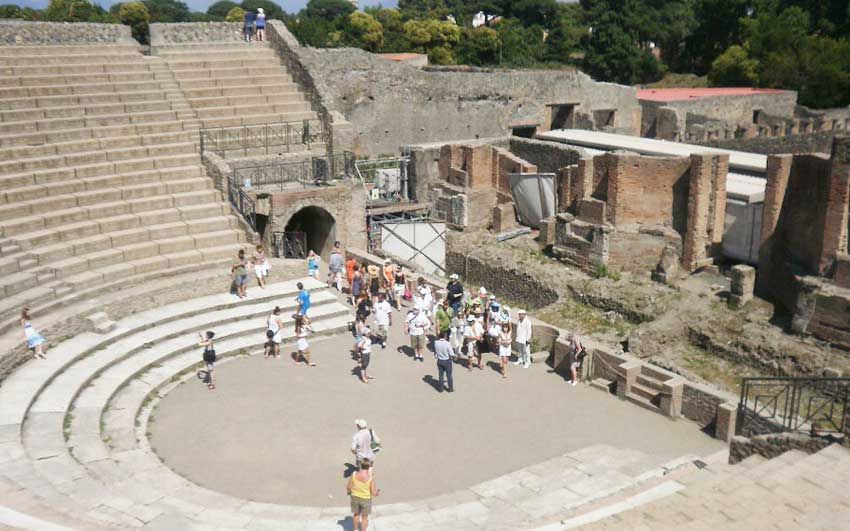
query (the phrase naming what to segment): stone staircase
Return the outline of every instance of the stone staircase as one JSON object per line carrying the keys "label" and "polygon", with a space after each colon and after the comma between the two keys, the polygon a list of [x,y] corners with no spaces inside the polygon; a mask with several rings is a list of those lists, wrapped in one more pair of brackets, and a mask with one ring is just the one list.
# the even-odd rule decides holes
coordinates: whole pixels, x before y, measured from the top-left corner
{"label": "stone staircase", "polygon": [[[663,387],[663,382],[670,378],[671,374],[654,368],[648,364],[642,364],[640,368],[640,374],[636,377],[636,382],[632,384],[630,392],[626,393],[625,398],[634,404],[654,412],[661,413],[660,408],[661,395]],[[592,386],[610,393],[615,386],[615,382],[602,378],[598,378],[591,383]]]}
{"label": "stone staircase", "polygon": [[0,284],[0,325],[25,304],[36,306],[95,288],[102,290],[162,274],[171,274],[227,263],[245,238],[234,215],[202,168],[198,151],[198,121],[190,105],[182,98],[179,88],[154,61],[144,57],[135,45],[103,44],[71,46],[0,46],[0,269],[4,274]]}
{"label": "stone staircase", "polygon": [[635,529],[672,530],[702,530],[713,529],[736,530],[767,529],[847,529],[850,521],[850,493],[846,489],[850,476],[850,450],[834,444],[814,454],[807,454],[793,450],[769,461],[756,454],[736,465],[721,464],[712,465],[700,470],[694,469],[670,482],[675,487],[667,490],[670,495],[611,514],[599,513],[595,519],[588,515],[550,526],[544,529],[631,530]]}
{"label": "stone staircase", "polygon": [[[0,480],[63,513],[105,527],[194,528],[169,526],[168,522],[184,519],[191,524],[220,525],[235,512],[231,498],[196,487],[164,467],[148,446],[145,438],[147,406],[160,390],[179,381],[181,372],[193,373],[200,361],[196,330],[216,330],[216,350],[221,358],[252,353],[263,346],[266,316],[276,304],[287,314],[295,310],[296,281],[269,285],[266,290],[250,288],[246,299],[241,301],[228,294],[210,296],[161,307],[120,320],[105,334],[86,332],[56,346],[44,363],[31,363],[17,369],[0,387]],[[333,292],[314,279],[304,279],[305,287],[312,292],[314,333],[320,335],[346,331],[351,307],[340,303]],[[284,328],[285,341],[292,341],[294,334],[291,324]],[[204,506],[210,513],[201,517],[191,509]]]}
{"label": "stone staircase", "polygon": [[156,46],[156,54],[164,60],[192,108],[197,115],[203,128],[243,128],[278,122],[299,122],[316,119],[317,115],[273,50],[265,44],[255,43],[248,45],[242,42],[201,43]]}

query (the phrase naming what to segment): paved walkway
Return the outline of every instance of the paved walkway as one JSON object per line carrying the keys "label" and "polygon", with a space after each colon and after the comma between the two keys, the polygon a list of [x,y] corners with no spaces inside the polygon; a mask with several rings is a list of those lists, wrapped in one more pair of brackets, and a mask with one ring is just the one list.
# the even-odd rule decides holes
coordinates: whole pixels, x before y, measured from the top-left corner
{"label": "paved walkway", "polygon": [[703,456],[721,449],[724,445],[702,434],[696,426],[686,421],[674,422],[583,385],[572,387],[541,363],[526,370],[510,365],[509,380],[502,380],[495,369],[496,356],[484,356],[489,368],[469,374],[463,366],[455,365],[456,393],[437,394],[432,379],[436,377],[435,363],[429,355],[422,364],[397,349],[403,342],[400,314],[396,313],[388,349],[375,349],[370,372],[376,379],[366,386],[352,374],[351,337],[337,337],[313,342],[317,368],[294,364],[290,359],[265,360],[260,354],[222,364],[218,370],[218,387],[213,393],[194,379],[173,390],[156,408],[150,428],[152,446],[168,466],[201,486],[254,501],[327,507],[345,505],[344,477],[354,418],[365,417],[383,439],[385,451],[379,455],[376,469],[382,491],[381,503],[405,502],[446,494],[600,443],[622,449],[624,456],[641,456],[627,463],[609,465],[633,476],[685,454]]}

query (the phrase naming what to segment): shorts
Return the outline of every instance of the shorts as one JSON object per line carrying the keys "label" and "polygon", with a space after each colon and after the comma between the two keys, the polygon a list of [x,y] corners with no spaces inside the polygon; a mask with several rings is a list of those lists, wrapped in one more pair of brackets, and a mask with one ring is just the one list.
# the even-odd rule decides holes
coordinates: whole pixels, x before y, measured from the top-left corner
{"label": "shorts", "polygon": [[298,338],[296,346],[297,346],[297,350],[303,352],[308,350],[309,346],[308,341],[304,338]]}
{"label": "shorts", "polygon": [[281,344],[283,335],[282,334],[282,330],[277,330],[271,339],[272,342],[278,345]]}
{"label": "shorts", "polygon": [[308,272],[308,276],[310,277],[317,278],[318,276],[318,269],[309,269]]}
{"label": "shorts", "polygon": [[503,358],[510,358],[511,354],[511,346],[507,345],[500,345],[499,348],[499,356]]}
{"label": "shorts", "polygon": [[254,267],[254,271],[257,278],[266,277],[268,276],[269,272],[269,268],[267,264],[264,264],[260,265],[255,265]]}
{"label": "shorts", "polygon": [[401,284],[394,284],[393,286],[393,290],[394,294],[398,297],[403,297],[405,290],[405,285]]}
{"label": "shorts", "polygon": [[205,364],[207,372],[209,372],[213,371],[214,367],[214,362],[206,361]]}
{"label": "shorts", "polygon": [[299,309],[298,314],[304,317],[309,317],[310,313],[310,308],[305,309],[307,310],[300,310]]}
{"label": "shorts", "polygon": [[351,510],[353,514],[357,514],[369,516],[371,512],[372,500],[370,499],[368,500],[353,496],[351,496]]}
{"label": "shorts", "polygon": [[246,274],[244,275],[237,275],[235,278],[234,282],[237,287],[239,287],[243,286],[247,284],[248,275]]}
{"label": "shorts", "polygon": [[369,352],[362,352],[361,355],[361,368],[365,370],[369,367],[371,353]]}
{"label": "shorts", "polygon": [[377,327],[378,333],[381,337],[385,339],[388,337],[389,329],[389,325],[378,325]]}
{"label": "shorts", "polygon": [[410,335],[410,344],[411,348],[416,349],[423,349],[426,345],[426,338],[424,334],[419,335]]}

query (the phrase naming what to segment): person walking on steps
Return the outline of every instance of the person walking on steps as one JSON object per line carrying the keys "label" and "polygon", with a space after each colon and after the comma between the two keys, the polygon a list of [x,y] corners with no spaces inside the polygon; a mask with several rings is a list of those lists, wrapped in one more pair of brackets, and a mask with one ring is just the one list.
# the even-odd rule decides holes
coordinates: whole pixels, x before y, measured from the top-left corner
{"label": "person walking on steps", "polygon": [[246,10],[244,14],[243,21],[243,33],[245,42],[251,43],[253,38],[254,32],[254,27],[256,19],[256,13],[250,10]]}
{"label": "person walking on steps", "polygon": [[529,368],[531,361],[531,354],[532,326],[529,318],[528,318],[524,309],[517,310],[518,320],[516,326],[516,341],[519,352],[518,360],[514,364],[521,365],[525,368]]}
{"label": "person walking on steps", "polygon": [[204,347],[202,358],[206,368],[206,382],[210,390],[215,389],[215,382],[214,365],[217,359],[213,341],[215,334],[211,330],[204,333],[199,333],[200,341],[198,345]]}
{"label": "person walking on steps", "polygon": [[257,42],[264,42],[264,32],[265,28],[266,16],[263,8],[257,8],[257,14],[255,20],[256,34],[256,38]]}
{"label": "person walking on steps", "polygon": [[308,276],[314,278],[318,278],[320,264],[320,257],[312,250],[310,250],[307,257]]}
{"label": "person walking on steps", "polygon": [[296,301],[298,305],[297,315],[303,317],[309,325],[310,320],[309,316],[309,312],[311,305],[311,299],[309,291],[305,289],[302,282],[298,282],[297,287],[299,291]]}
{"label": "person walking on steps", "polygon": [[297,346],[297,352],[295,362],[300,363],[304,361],[311,367],[315,367],[316,363],[313,362],[307,337],[312,331],[309,325],[309,321],[303,315],[297,315],[295,319],[295,335],[297,339],[296,348]]}
{"label": "person walking on steps", "polygon": [[232,266],[231,273],[233,280],[233,284],[236,291],[236,295],[240,298],[245,298],[246,296],[248,273],[246,265],[245,249],[240,249],[237,254],[236,263]]}
{"label": "person walking on steps", "polygon": [[367,531],[369,520],[369,516],[371,512],[373,499],[379,495],[380,491],[377,487],[371,468],[371,464],[368,460],[364,460],[360,464],[357,471],[349,477],[346,488],[349,495],[353,521],[353,531]]}
{"label": "person walking on steps", "polygon": [[[442,393],[444,389],[450,393],[454,392],[452,370],[453,372],[453,362],[454,352],[448,338],[448,332],[443,332],[434,343],[434,355],[437,363],[439,387],[438,392]],[[444,387],[444,376],[447,380],[448,387]]]}
{"label": "person walking on steps", "polygon": [[[267,320],[267,336],[274,345],[266,357],[267,358],[271,356],[278,357],[280,356],[280,350],[283,334],[283,322],[281,316],[281,310],[279,307],[275,307],[272,313]],[[268,336],[268,332],[272,332],[271,336]]]}
{"label": "person walking on steps", "polygon": [[341,243],[337,240],[334,245],[334,248],[329,258],[329,273],[328,282],[329,286],[334,287],[341,292],[342,290],[342,280],[345,267],[344,259],[341,250]]}
{"label": "person walking on steps", "polygon": [[20,320],[25,340],[27,341],[27,346],[33,353],[34,357],[41,359],[45,359],[46,357],[45,339],[34,327],[31,321],[30,311],[29,307],[24,306],[22,310]]}
{"label": "person walking on steps", "polygon": [[252,257],[251,264],[258,281],[259,286],[264,289],[265,287],[265,280],[269,274],[269,264],[262,245],[257,245],[256,250]]}

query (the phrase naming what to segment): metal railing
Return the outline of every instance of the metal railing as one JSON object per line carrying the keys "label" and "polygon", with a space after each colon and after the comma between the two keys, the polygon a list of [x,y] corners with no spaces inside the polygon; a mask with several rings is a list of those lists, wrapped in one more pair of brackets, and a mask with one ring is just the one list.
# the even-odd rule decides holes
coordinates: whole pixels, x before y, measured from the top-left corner
{"label": "metal railing", "polygon": [[302,259],[306,258],[307,254],[306,233],[301,231],[294,231],[292,232],[272,232],[272,239],[273,255],[277,258],[293,258]]}
{"label": "metal railing", "polygon": [[331,181],[338,179],[350,178],[353,174],[353,164],[354,156],[350,151],[326,157],[314,157],[302,161],[286,162],[279,162],[275,161],[263,164],[233,169],[230,182],[237,182],[241,187],[266,190],[271,189],[283,190],[295,186],[305,187],[326,185]]}
{"label": "metal railing", "polygon": [[367,198],[367,205],[380,202],[387,203],[396,203],[409,200],[409,194],[408,185],[410,156],[369,160],[358,160],[354,163],[356,175],[364,186]]}
{"label": "metal railing", "polygon": [[228,187],[228,198],[230,202],[243,217],[253,230],[257,231],[256,218],[256,209],[255,202],[247,195],[242,187],[238,183],[231,180]]}
{"label": "metal railing", "polygon": [[738,410],[737,432],[748,436],[768,433],[789,432],[807,433],[816,436],[831,434],[848,434],[850,411],[847,404],[850,399],[850,378],[822,378],[758,377],[743,379]]}
{"label": "metal railing", "polygon": [[314,144],[323,143],[327,144],[330,140],[330,131],[320,119],[271,123],[233,127],[208,128],[200,130],[200,145],[201,153],[208,151],[223,157],[229,152],[239,151],[243,156],[265,154],[275,154],[283,152],[291,152],[293,146],[305,146],[309,148]]}

